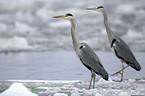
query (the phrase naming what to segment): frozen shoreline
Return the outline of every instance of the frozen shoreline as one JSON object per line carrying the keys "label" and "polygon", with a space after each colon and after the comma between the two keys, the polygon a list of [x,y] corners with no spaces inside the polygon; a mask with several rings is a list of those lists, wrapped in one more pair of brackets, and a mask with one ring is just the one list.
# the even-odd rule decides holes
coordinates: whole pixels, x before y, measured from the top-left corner
{"label": "frozen shoreline", "polygon": [[[121,82],[116,82],[112,80],[115,78],[110,78],[109,81],[106,81],[102,79],[96,80],[95,89],[88,89],[89,81],[75,80],[71,81],[71,80],[66,81],[60,80],[14,80],[0,81],[0,96],[6,96],[11,94],[12,96],[16,96],[19,94],[24,94],[21,96],[25,96],[25,94],[35,94],[33,95],[28,95],[31,96],[36,96],[36,94],[40,96],[79,96],[133,96],[131,95],[144,96],[145,94],[145,78],[139,79],[137,78],[125,80]],[[26,89],[22,91],[21,90],[21,89]],[[15,89],[20,89],[16,91]],[[8,95],[5,95],[6,94]]]}

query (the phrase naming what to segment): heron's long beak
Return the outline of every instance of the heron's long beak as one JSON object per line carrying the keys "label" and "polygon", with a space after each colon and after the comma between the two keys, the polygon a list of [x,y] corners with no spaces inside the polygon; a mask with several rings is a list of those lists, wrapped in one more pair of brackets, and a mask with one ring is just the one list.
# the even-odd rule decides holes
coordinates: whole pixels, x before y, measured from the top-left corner
{"label": "heron's long beak", "polygon": [[52,18],[64,18],[64,15],[60,15],[62,16],[55,16]]}
{"label": "heron's long beak", "polygon": [[96,8],[86,8],[86,10],[96,10]]}

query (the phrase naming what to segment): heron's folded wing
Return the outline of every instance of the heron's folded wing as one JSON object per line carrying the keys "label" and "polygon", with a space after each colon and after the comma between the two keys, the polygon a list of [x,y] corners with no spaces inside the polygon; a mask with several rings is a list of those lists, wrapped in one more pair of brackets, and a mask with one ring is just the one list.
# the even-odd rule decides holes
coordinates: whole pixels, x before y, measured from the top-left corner
{"label": "heron's folded wing", "polygon": [[93,50],[85,43],[81,43],[79,54],[80,59],[85,66],[89,69],[91,70],[92,69],[96,74],[100,75],[105,78],[108,78],[108,74],[102,65],[102,62],[101,64],[100,60]]}
{"label": "heron's folded wing", "polygon": [[115,53],[117,57],[121,59],[128,64],[130,64],[130,66],[137,70],[141,69],[140,68],[140,66],[132,52],[126,43],[120,38],[119,38],[115,40],[114,44],[112,44],[112,48],[113,48]]}

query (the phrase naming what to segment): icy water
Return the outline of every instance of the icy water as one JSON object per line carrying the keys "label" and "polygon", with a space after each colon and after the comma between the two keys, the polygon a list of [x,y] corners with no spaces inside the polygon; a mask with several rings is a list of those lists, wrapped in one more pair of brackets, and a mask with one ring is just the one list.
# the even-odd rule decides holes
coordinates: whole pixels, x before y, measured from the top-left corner
{"label": "icy water", "polygon": [[[90,77],[90,71],[82,65],[82,64],[76,56],[75,52],[73,51],[50,51],[46,52],[30,52],[10,53],[6,54],[4,53],[0,54],[1,67],[0,68],[0,92],[4,92],[10,89],[7,88],[11,88],[11,91],[9,92],[13,92],[16,94],[13,96],[17,96],[16,89],[20,89],[22,88],[18,86],[12,87],[13,88],[9,87],[13,85],[11,84],[19,83],[23,84],[29,91],[37,94],[40,96],[95,96],[135,96],[144,96],[145,94],[145,61],[144,56],[145,58],[145,53],[143,52],[134,52],[135,55],[140,64],[141,64],[142,70],[138,72],[131,68],[127,68],[125,71],[124,76],[124,81],[122,82],[115,82],[120,79],[120,76],[116,76],[112,77],[110,75],[109,82],[104,80],[98,76],[97,76],[95,89],[88,90],[89,83]],[[116,58],[112,52],[106,52],[96,51],[103,64],[109,75],[121,69],[121,62]],[[26,94],[25,90],[22,94]],[[1,93],[0,96],[4,96]]]}

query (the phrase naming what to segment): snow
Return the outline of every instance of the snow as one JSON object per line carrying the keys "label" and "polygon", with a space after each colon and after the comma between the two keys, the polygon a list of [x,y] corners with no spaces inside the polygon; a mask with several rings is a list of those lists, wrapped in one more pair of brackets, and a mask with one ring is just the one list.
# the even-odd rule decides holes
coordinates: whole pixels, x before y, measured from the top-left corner
{"label": "snow", "polygon": [[99,93],[96,93],[95,96],[103,96]]}
{"label": "snow", "polygon": [[33,32],[34,31],[34,27],[33,29],[32,27],[25,23],[19,22],[17,22],[19,21],[15,22],[15,30],[16,32],[20,32],[24,33]]}
{"label": "snow", "polygon": [[[112,77],[107,81],[106,81],[100,78],[101,79],[96,80],[95,87],[95,89],[88,89],[89,83],[89,81],[81,81],[79,80],[73,81],[53,80],[48,81],[46,80],[11,80],[0,82],[0,91],[2,92],[3,87],[5,87],[9,85],[11,85],[7,90],[0,94],[0,96],[9,96],[9,94],[13,94],[10,96],[39,96],[35,94],[39,94],[40,96],[44,96],[44,94],[46,94],[45,96],[123,96],[140,95],[144,96],[145,94],[145,79],[141,77],[139,78],[134,78],[126,80],[124,80],[121,82],[114,81],[113,77]],[[33,91],[31,92],[26,88],[28,88]],[[6,86],[1,87],[1,84]],[[13,85],[10,84],[13,83]],[[115,78],[117,78],[116,76]],[[14,82],[17,82],[15,83]],[[22,94],[24,95],[21,95]]]}
{"label": "snow", "polygon": [[3,50],[15,50],[19,49],[24,50],[29,50],[33,48],[28,44],[28,42],[25,38],[21,37],[19,37],[15,36],[15,37],[7,39],[2,39],[1,37],[0,42],[0,49]]}
{"label": "snow", "polygon": [[69,96],[67,94],[63,93],[58,93],[54,94],[54,96]]}
{"label": "snow", "polygon": [[129,29],[127,33],[124,37],[128,38],[129,36],[131,39],[131,40],[135,38],[143,38],[143,34],[138,32],[136,32],[133,30]]}
{"label": "snow", "polygon": [[0,32],[6,32],[7,30],[7,26],[5,24],[1,23],[0,24]]}
{"label": "snow", "polygon": [[15,83],[11,85],[9,89],[8,89],[2,93],[1,92],[0,96],[38,96],[38,95],[31,92],[21,83]]}
{"label": "snow", "polygon": [[125,92],[121,92],[120,91],[119,96],[131,96],[129,93]]}
{"label": "snow", "polygon": [[72,92],[71,96],[80,96],[78,91],[74,91],[76,92]]}
{"label": "snow", "polygon": [[134,6],[127,4],[123,4],[125,5],[121,5],[116,8],[117,13],[124,14],[132,14],[136,11],[135,10]]}
{"label": "snow", "polygon": [[[37,10],[36,15],[43,20],[48,20],[49,17],[50,19],[50,12],[51,14],[50,10],[49,12],[47,8],[41,8]],[[52,16],[51,15],[51,17],[52,17]]]}

